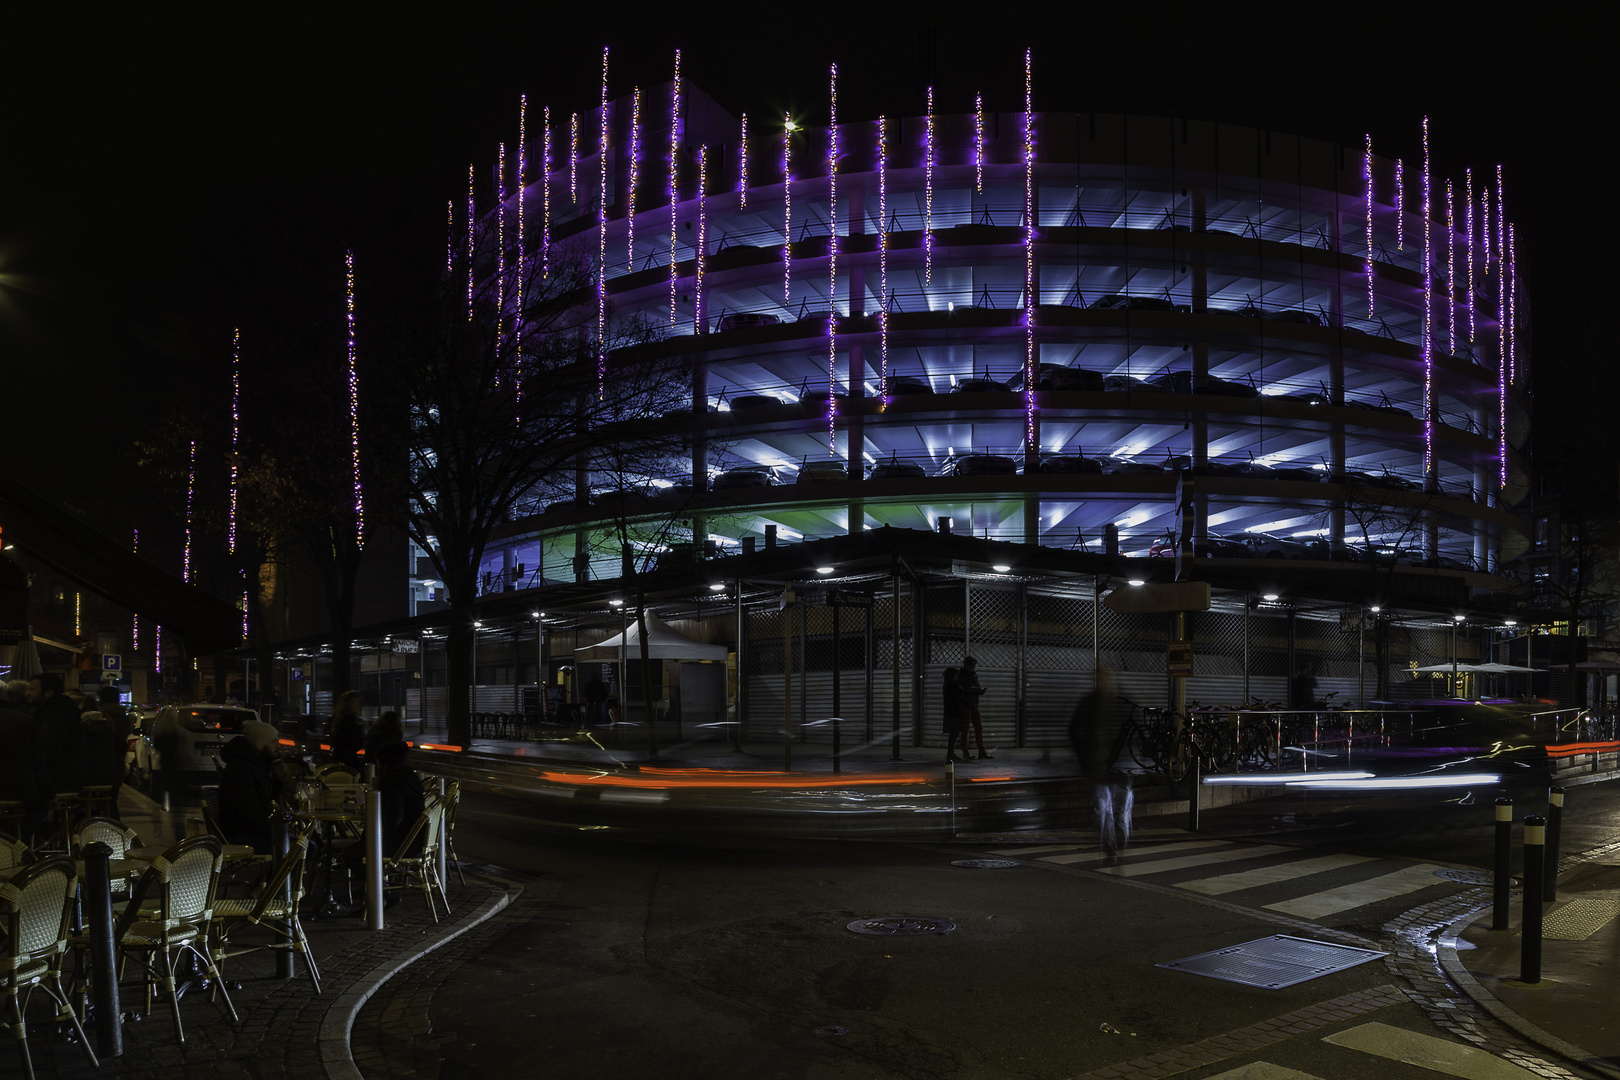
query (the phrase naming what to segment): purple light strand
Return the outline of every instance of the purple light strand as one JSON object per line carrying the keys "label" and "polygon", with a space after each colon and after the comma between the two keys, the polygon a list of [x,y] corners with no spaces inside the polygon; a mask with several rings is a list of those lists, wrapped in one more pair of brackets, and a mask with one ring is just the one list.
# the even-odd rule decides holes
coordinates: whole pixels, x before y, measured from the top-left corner
{"label": "purple light strand", "polygon": [[784,307],[790,307],[791,292],[791,138],[794,127],[792,119],[787,117],[784,124],[782,162],[784,197],[784,239],[782,252],[783,266]]}
{"label": "purple light strand", "polygon": [[1429,120],[1425,115],[1422,126],[1423,152],[1422,189],[1424,284],[1423,332],[1422,350],[1424,366],[1425,455],[1424,464],[1426,478],[1432,475],[1434,463],[1433,444],[1433,428],[1435,408],[1433,376],[1433,266],[1431,242],[1431,221],[1432,217],[1429,138]]}
{"label": "purple light strand", "polygon": [[[526,240],[525,221],[526,175],[526,95],[520,95],[519,132],[515,182],[516,186],[517,246],[514,321],[520,350],[522,342],[521,322],[523,315],[523,289],[525,276],[525,246]],[[521,399],[521,384],[514,388]]]}
{"label": "purple light strand", "polygon": [[1506,416],[1508,405],[1509,370],[1510,364],[1508,356],[1499,347],[1498,352],[1498,396],[1499,444],[1499,488],[1505,489],[1507,481],[1507,427]]}
{"label": "purple light strand", "polygon": [[745,111],[741,116],[741,123],[739,147],[739,181],[738,188],[741,208],[747,208],[748,184],[748,119]]}
{"label": "purple light strand", "polygon": [[[132,618],[131,643],[131,652],[139,652],[139,617],[136,613]],[[133,531],[132,554],[138,555],[139,549],[139,530],[137,526]]]}
{"label": "purple light strand", "polygon": [[1024,180],[1025,258],[1025,325],[1026,349],[1024,379],[1026,415],[1026,455],[1036,451],[1035,332],[1036,289],[1034,248],[1035,242],[1034,186],[1035,148],[1033,126],[1032,88],[1032,50],[1026,49],[1024,61],[1024,101],[1023,134],[1025,174]]}
{"label": "purple light strand", "polygon": [[1475,227],[1472,169],[1470,168],[1465,171],[1465,240],[1467,277],[1466,296],[1466,307],[1468,318],[1468,340],[1471,345],[1475,340],[1476,333],[1475,308]]}
{"label": "purple light strand", "polygon": [[1457,353],[1456,287],[1456,249],[1453,182],[1448,179],[1446,185],[1446,239],[1448,266],[1447,277],[1447,299],[1449,342],[1449,351],[1454,357]]}
{"label": "purple light strand", "polygon": [[607,205],[606,201],[608,178],[607,160],[609,131],[608,91],[609,49],[604,47],[602,55],[602,67],[600,92],[599,141],[599,194],[598,205],[599,271],[597,284],[598,400],[605,399],[606,337],[606,291],[607,269],[606,238],[607,230]]}
{"label": "purple light strand", "polygon": [[569,161],[569,192],[571,201],[576,207],[578,203],[577,186],[577,175],[579,159],[578,149],[579,145],[579,113],[571,113],[570,130]]}
{"label": "purple light strand", "polygon": [[678,169],[681,145],[680,113],[681,109],[681,77],[680,68],[681,52],[677,49],[674,54],[674,61],[671,102],[669,178],[670,238],[670,267],[669,290],[670,308],[669,325],[673,330],[677,320],[678,273]]}
{"label": "purple light strand", "polygon": [[887,285],[888,247],[887,167],[886,119],[881,117],[877,122],[878,150],[880,272],[880,292],[878,317],[880,334],[880,383],[879,388],[880,410],[886,411],[888,400],[887,380],[888,374],[888,336],[887,319],[888,289]]}
{"label": "purple light strand", "polygon": [[497,262],[496,271],[496,327],[497,339],[504,333],[504,295],[506,263],[505,210],[506,193],[505,188],[506,156],[506,144],[501,142],[498,148],[496,183]]}
{"label": "purple light strand", "polygon": [[455,220],[455,200],[447,200],[448,211],[447,216],[447,226],[446,271],[447,275],[454,273],[454,260],[456,249]]}
{"label": "purple light strand", "polygon": [[229,500],[228,545],[230,554],[236,554],[237,548],[238,485],[239,477],[238,457],[239,449],[240,359],[240,329],[233,329],[232,367],[231,448],[229,479]]}
{"label": "purple light strand", "polygon": [[828,338],[828,387],[827,426],[829,457],[836,457],[836,358],[838,233],[837,176],[839,140],[837,110],[837,65],[833,63],[830,67],[830,98],[828,155],[829,205],[829,277],[827,334]]}
{"label": "purple light strand", "polygon": [[641,105],[641,92],[638,86],[633,91],[626,221],[627,227],[627,270],[633,272],[635,267],[634,249],[635,233],[636,198],[639,174]]}
{"label": "purple light strand", "polygon": [[[1498,272],[1498,304],[1499,340],[1505,340],[1507,292],[1506,259],[1507,252],[1506,241],[1505,207],[1503,166],[1499,163],[1496,167],[1496,214],[1495,218]],[[1511,355],[1509,357],[1509,378],[1511,383],[1517,373],[1513,369]]]}
{"label": "purple light strand", "polygon": [[1509,351],[1509,373],[1516,381],[1517,377],[1516,295],[1519,289],[1516,265],[1516,249],[1515,228],[1513,224],[1509,223],[1507,232],[1508,300],[1507,328]]}
{"label": "purple light strand", "polygon": [[931,285],[933,238],[932,223],[933,193],[934,145],[934,89],[931,85],[927,90],[927,102],[925,118],[925,220],[924,225],[925,287]]}
{"label": "purple light strand", "polygon": [[360,462],[360,431],[358,411],[358,388],[355,298],[354,256],[352,250],[346,253],[346,317],[348,382],[356,548],[363,551],[365,530],[364,515],[364,503]]}
{"label": "purple light strand", "polygon": [[984,114],[982,93],[976,93],[975,98],[975,193],[983,193],[984,140]]}
{"label": "purple light strand", "polygon": [[474,187],[475,179],[475,166],[470,164],[468,176],[466,234],[467,260],[467,320],[472,322],[475,285],[475,225],[476,217]]}
{"label": "purple light strand", "polygon": [[1374,200],[1372,143],[1370,133],[1365,136],[1364,169],[1364,189],[1366,240],[1365,270],[1368,308],[1368,318],[1373,319],[1375,311],[1374,252],[1374,234],[1373,211]]}
{"label": "purple light strand", "polygon": [[184,538],[182,580],[189,583],[191,579],[191,557],[193,512],[196,472],[195,468],[196,454],[196,443],[193,439],[190,443],[186,505],[184,523]]}
{"label": "purple light strand", "polygon": [[1397,250],[1404,251],[1404,163],[1402,158],[1395,161],[1394,191],[1394,201],[1396,213],[1396,228]]}
{"label": "purple light strand", "polygon": [[551,198],[550,194],[552,161],[551,122],[551,112],[548,104],[543,111],[543,130],[542,141],[543,207],[541,249],[542,279],[549,279],[549,258],[551,211]]}
{"label": "purple light strand", "polygon": [[707,173],[707,147],[704,143],[699,149],[698,160],[698,207],[697,240],[695,259],[694,318],[693,322],[694,334],[702,334],[705,330],[704,307],[704,278],[706,258],[707,230],[706,197]]}

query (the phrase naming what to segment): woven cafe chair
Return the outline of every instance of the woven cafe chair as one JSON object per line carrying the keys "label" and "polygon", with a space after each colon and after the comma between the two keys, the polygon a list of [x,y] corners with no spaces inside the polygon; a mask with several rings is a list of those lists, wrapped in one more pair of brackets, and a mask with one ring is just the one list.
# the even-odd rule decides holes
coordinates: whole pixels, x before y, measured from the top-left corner
{"label": "woven cafe chair", "polygon": [[70,997],[61,986],[61,967],[69,942],[69,925],[75,891],[75,864],[66,856],[52,856],[27,866],[0,883],[0,990],[5,996],[5,1012],[0,1023],[10,1028],[20,1050],[27,1076],[32,1080],[35,1076],[26,1038],[25,1012],[34,990],[43,990],[56,1006],[56,1021],[69,1020],[93,1065],[99,1066]]}
{"label": "woven cafe chair", "polygon": [[321,781],[326,787],[355,786],[362,782],[359,772],[350,766],[345,764],[333,762],[325,764],[317,768],[314,773],[315,778]]}
{"label": "woven cafe chair", "polygon": [[[255,897],[247,899],[220,899],[215,901],[212,952],[217,965],[227,959],[253,952],[286,949],[302,956],[315,992],[320,993],[319,971],[299,916],[299,907],[305,892],[305,875],[309,842],[314,826],[312,822],[298,830],[290,839],[289,852]],[[233,936],[249,926],[270,930],[275,937],[269,943],[243,944],[232,940]]]}
{"label": "woven cafe chair", "polygon": [[[81,854],[85,847],[94,843],[103,843],[111,848],[111,859],[124,859],[130,849],[143,846],[140,838],[136,832],[115,819],[100,817],[82,819],[76,826],[73,839],[73,851]],[[126,891],[128,884],[127,879],[119,878],[112,882],[115,891]]]}
{"label": "woven cafe chair", "polygon": [[453,842],[454,830],[461,794],[459,781],[453,780],[448,783],[443,797],[444,803],[443,837],[448,865],[454,867],[461,885],[465,886],[465,880]]}
{"label": "woven cafe chair", "polygon": [[[448,914],[450,910],[444,887],[437,874],[436,861],[440,831],[445,810],[444,800],[431,798],[392,856],[385,855],[383,861],[384,879],[397,878],[397,884],[385,884],[385,888],[420,888],[436,923],[439,919],[432,891],[436,888]],[[419,841],[422,848],[416,850]]]}
{"label": "woven cafe chair", "polygon": [[161,984],[171,1005],[177,1040],[185,1041],[177,991],[176,962],[183,956],[193,957],[222,997],[233,1023],[239,1019],[208,949],[214,903],[223,861],[221,839],[206,835],[185,839],[156,859],[142,876],[115,927],[114,938],[124,962],[134,959],[140,968],[146,993],[146,1012],[151,1012],[156,985]]}
{"label": "woven cafe chair", "polygon": [[4,835],[0,833],[0,871],[23,865],[29,852],[28,844]]}

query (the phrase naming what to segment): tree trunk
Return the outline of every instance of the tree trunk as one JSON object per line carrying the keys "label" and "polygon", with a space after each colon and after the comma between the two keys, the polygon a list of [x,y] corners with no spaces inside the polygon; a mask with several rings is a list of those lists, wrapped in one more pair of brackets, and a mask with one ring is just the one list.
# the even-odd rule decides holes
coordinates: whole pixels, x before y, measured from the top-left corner
{"label": "tree trunk", "polygon": [[472,739],[471,693],[476,674],[473,663],[475,604],[475,584],[469,573],[465,582],[446,582],[450,593],[448,634],[446,645],[446,706],[447,742],[465,749],[470,746]]}
{"label": "tree trunk", "polygon": [[658,760],[659,754],[654,720],[655,716],[650,669],[650,647],[646,616],[644,589],[638,574],[636,580],[636,601],[640,659],[640,678],[642,686],[644,713],[648,735],[648,760]]}
{"label": "tree trunk", "polygon": [[1389,652],[1389,622],[1381,615],[1375,616],[1374,643],[1376,674],[1376,698],[1381,701],[1388,700]]}

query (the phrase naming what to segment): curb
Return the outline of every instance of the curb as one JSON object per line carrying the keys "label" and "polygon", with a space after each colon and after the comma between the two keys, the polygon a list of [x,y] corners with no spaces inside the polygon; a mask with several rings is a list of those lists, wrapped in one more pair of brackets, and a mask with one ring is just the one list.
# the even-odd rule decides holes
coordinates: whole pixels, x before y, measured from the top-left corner
{"label": "curb", "polygon": [[489,897],[460,925],[450,932],[427,939],[413,950],[401,953],[379,964],[357,979],[351,988],[335,999],[322,1020],[318,1037],[318,1045],[325,1076],[330,1080],[365,1080],[352,1057],[350,1039],[353,1023],[366,1002],[392,977],[412,964],[498,914],[523,892],[522,884],[486,876],[483,880],[496,882],[504,890]]}
{"label": "curb", "polygon": [[1604,1064],[1597,1056],[1540,1028],[1499,1000],[1468,971],[1459,959],[1455,944],[1458,934],[1489,905],[1480,905],[1449,923],[1436,941],[1436,955],[1446,975],[1468,998],[1498,1021],[1529,1041],[1581,1067],[1615,1080],[1620,1080],[1620,1070]]}

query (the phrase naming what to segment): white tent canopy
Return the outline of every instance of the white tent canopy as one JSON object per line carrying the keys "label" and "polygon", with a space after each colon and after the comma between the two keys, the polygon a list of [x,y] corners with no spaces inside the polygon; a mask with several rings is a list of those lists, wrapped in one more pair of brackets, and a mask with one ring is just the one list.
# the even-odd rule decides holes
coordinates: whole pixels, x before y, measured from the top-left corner
{"label": "white tent canopy", "polygon": [[[706,644],[678,633],[651,612],[645,615],[648,631],[648,657],[655,660],[696,661],[725,661],[728,649],[724,644]],[[638,661],[642,656],[639,629],[635,619],[631,617],[627,632],[575,651],[575,660],[585,662],[615,662],[621,658],[621,642],[624,648],[623,658]]]}
{"label": "white tent canopy", "polygon": [[1541,669],[1496,663],[1487,663],[1475,664],[1460,662],[1454,665],[1449,663],[1433,665],[1411,669],[1412,675],[1430,674],[1473,673],[1486,674],[1531,673],[1540,671]]}

